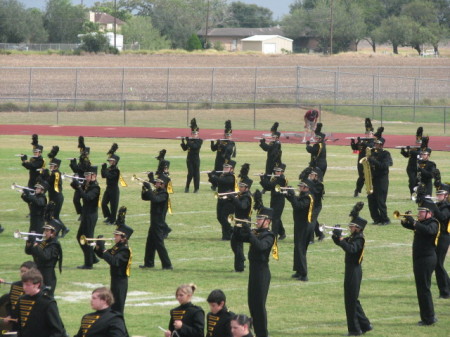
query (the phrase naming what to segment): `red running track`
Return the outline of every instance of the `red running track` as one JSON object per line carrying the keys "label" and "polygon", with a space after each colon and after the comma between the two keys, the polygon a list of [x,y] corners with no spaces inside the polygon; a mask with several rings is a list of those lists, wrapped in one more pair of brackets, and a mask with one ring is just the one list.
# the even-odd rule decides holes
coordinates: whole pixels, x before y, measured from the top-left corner
{"label": "red running track", "polygon": [[[77,137],[81,135],[85,137],[135,138],[175,139],[178,136],[188,136],[190,133],[188,128],[161,128],[139,127],[115,127],[93,126],[69,126],[47,125],[0,125],[0,135],[31,135],[35,133],[39,135],[60,136],[70,136]],[[412,135],[384,135],[386,142],[385,147],[390,148],[397,146],[414,145],[415,139],[415,133]],[[256,142],[255,137],[261,137],[263,133],[268,133],[260,130],[235,130],[233,132],[233,140],[240,142]],[[445,151],[450,151],[450,137],[438,136],[434,137],[430,136],[429,146],[434,150]],[[329,137],[336,140],[333,141],[329,140],[326,145],[350,145],[350,140],[345,137],[351,137],[364,136],[363,134],[341,133],[334,133]],[[223,137],[223,129],[201,129],[200,133],[202,139],[216,139]],[[297,143],[301,144],[302,138],[297,136],[292,136],[287,138],[282,135],[281,140],[284,143]],[[303,134],[301,132],[291,132],[283,131],[287,133]]]}

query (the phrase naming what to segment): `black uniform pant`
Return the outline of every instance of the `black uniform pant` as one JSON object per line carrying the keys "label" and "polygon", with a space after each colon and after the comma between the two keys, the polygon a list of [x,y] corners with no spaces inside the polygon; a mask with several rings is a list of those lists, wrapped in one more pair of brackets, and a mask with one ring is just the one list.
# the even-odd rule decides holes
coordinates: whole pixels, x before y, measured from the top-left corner
{"label": "black uniform pant", "polygon": [[40,234],[42,234],[44,229],[42,228],[44,225],[44,220],[42,216],[40,216],[30,215],[30,219],[29,232],[34,232]]}
{"label": "black uniform pant", "polygon": [[219,222],[221,226],[222,232],[222,240],[230,240],[232,231],[232,227],[228,221],[228,217],[230,214],[234,214],[234,206],[231,200],[223,199],[219,198],[217,202],[216,213],[217,219]]}
{"label": "black uniform pant", "polygon": [[266,301],[269,289],[271,279],[271,275],[268,263],[250,261],[250,265],[248,289],[248,303],[250,314],[253,320],[254,330],[257,337],[268,337],[267,320]]}
{"label": "black uniform pant", "polygon": [[55,295],[54,294],[57,282],[56,275],[54,268],[55,267],[46,267],[38,266],[38,269],[41,273],[43,277],[43,282],[45,286],[49,288],[49,293],[53,296]]}
{"label": "black uniform pant", "polygon": [[272,224],[272,231],[275,235],[276,238],[279,235],[285,235],[285,229],[281,218],[284,210],[285,202],[284,195],[282,201],[276,200],[276,201],[272,203],[272,198],[270,206],[273,210]]}
{"label": "black uniform pant", "polygon": [[450,296],[450,280],[444,265],[445,260],[449,246],[450,242],[450,235],[446,233],[440,236],[437,247],[436,246],[437,262],[435,272],[436,279],[439,290],[440,296],[445,297]]}
{"label": "black uniform pant", "polygon": [[387,214],[386,200],[387,198],[389,183],[388,177],[387,176],[380,179],[373,179],[373,193],[367,196],[368,200],[370,214],[372,218],[375,223],[382,223],[390,221],[390,220]]}
{"label": "black uniform pant", "polygon": [[325,160],[318,160],[316,161],[316,165],[322,172],[322,180],[324,180],[325,175],[327,168],[327,161]]}
{"label": "black uniform pant", "polygon": [[111,306],[112,310],[119,312],[123,314],[124,312],[125,303],[127,295],[128,285],[128,277],[126,276],[111,276],[111,291],[114,297],[115,303]]}
{"label": "black uniform pant", "polygon": [[96,223],[98,218],[98,214],[96,211],[95,213],[86,215],[87,214],[82,214],[80,225],[77,234],[77,240],[83,252],[84,256],[84,266],[92,267],[94,260],[98,260],[94,256],[94,251],[92,246],[88,245],[81,245],[80,240],[80,236],[84,235],[88,238],[94,238],[94,234]]}
{"label": "black uniform pant", "polygon": [[415,168],[408,168],[408,166],[406,170],[408,177],[408,186],[411,196],[414,192],[414,189],[417,185],[417,169]]}
{"label": "black uniform pant", "polygon": [[306,277],[308,272],[307,271],[307,260],[306,255],[312,233],[314,228],[312,223],[305,224],[294,224],[294,259],[293,270],[297,273],[302,277]]}
{"label": "black uniform pant", "polygon": [[430,290],[431,284],[431,278],[432,274],[435,269],[437,260],[436,253],[432,255],[423,257],[413,257],[413,268],[415,279],[416,288],[418,300],[420,311],[420,317],[423,322],[430,325],[433,321],[435,316],[432,295]]}
{"label": "black uniform pant", "polygon": [[198,190],[199,189],[200,179],[200,159],[189,159],[189,157],[186,161],[188,171],[186,183],[185,188],[189,189],[191,181],[193,180],[194,182],[194,190]]}
{"label": "black uniform pant", "polygon": [[81,197],[80,192],[77,190],[75,190],[73,197],[73,202],[75,209],[75,210],[77,214],[81,214],[82,210]]}
{"label": "black uniform pant", "polygon": [[168,268],[172,267],[171,261],[164,243],[164,226],[157,224],[152,224],[149,229],[146,243],[146,247],[144,261],[144,265],[148,267],[154,267],[155,252],[157,252],[162,264],[162,268]]}
{"label": "black uniform pant", "polygon": [[364,171],[362,164],[359,164],[359,161],[357,165],[358,174],[358,178],[356,182],[356,191],[359,193],[363,192],[362,191],[362,187],[363,187],[365,182]]}
{"label": "black uniform pant", "polygon": [[[118,186],[112,187],[107,187],[103,195],[101,205],[103,216],[105,218],[111,223],[115,223],[116,219],[119,201],[120,194],[120,190]],[[109,203],[110,209],[108,206]]]}
{"label": "black uniform pant", "polygon": [[234,254],[234,270],[239,272],[244,270],[245,267],[244,263],[245,261],[245,257],[243,249],[243,243],[241,240],[237,240],[235,232],[236,232],[236,227],[234,227],[230,242],[231,247]]}
{"label": "black uniform pant", "polygon": [[358,298],[359,296],[360,288],[362,277],[362,272],[361,265],[346,265],[344,284],[344,298],[347,321],[348,333],[358,333],[367,331],[370,327],[370,322],[366,316]]}
{"label": "black uniform pant", "polygon": [[323,231],[322,233],[319,228],[320,227],[318,219],[318,217],[321,211],[322,207],[321,203],[320,205],[317,206],[313,208],[312,217],[312,222],[314,230],[312,234],[311,235],[311,241],[314,241],[314,233],[316,237],[320,238],[324,237]]}
{"label": "black uniform pant", "polygon": [[64,195],[61,193],[56,193],[52,195],[49,195],[49,199],[55,203],[55,208],[53,213],[53,217],[58,220],[61,224],[61,230],[63,231],[67,230],[67,228],[60,218],[60,214],[64,201]]}

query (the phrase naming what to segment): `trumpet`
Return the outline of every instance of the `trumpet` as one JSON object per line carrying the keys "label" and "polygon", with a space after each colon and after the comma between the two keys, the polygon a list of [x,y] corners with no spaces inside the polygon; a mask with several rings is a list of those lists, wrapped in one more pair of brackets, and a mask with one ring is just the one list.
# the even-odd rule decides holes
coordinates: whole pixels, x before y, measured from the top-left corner
{"label": "trumpet", "polygon": [[332,230],[338,229],[339,231],[340,229],[343,235],[347,235],[348,234],[347,232],[348,230],[349,229],[340,227],[341,225],[330,226],[323,225],[319,226],[319,232],[324,232],[326,230],[331,230],[328,233],[328,234],[333,235],[333,231]]}
{"label": "trumpet", "polygon": [[[242,223],[255,224],[255,225],[258,223],[247,220],[235,218],[231,213],[226,220],[231,224],[236,225],[236,227],[242,227]],[[237,223],[235,222],[243,222],[241,223],[235,224]]]}
{"label": "trumpet", "polygon": [[216,192],[214,196],[215,196],[216,199],[227,199],[229,195],[230,196],[239,194],[239,192],[230,192],[220,193]]}
{"label": "trumpet", "polygon": [[25,155],[23,154],[16,154],[13,156],[18,157],[22,157]]}
{"label": "trumpet", "polygon": [[213,171],[209,170],[211,171],[200,171],[200,173],[210,173],[214,172],[219,173],[224,173],[224,171]]}
{"label": "trumpet", "polygon": [[258,173],[252,175],[255,176],[261,176],[259,177],[264,176],[275,176],[272,174]]}
{"label": "trumpet", "polygon": [[[93,247],[97,244],[94,242],[98,240],[107,241],[113,241],[116,239],[112,238],[86,238],[86,236],[85,235],[81,235],[79,241],[81,245],[86,245],[93,246]],[[106,243],[105,245],[107,245]]]}
{"label": "trumpet", "polygon": [[138,181],[143,183],[144,182],[148,182],[148,181],[142,178],[136,176],[136,174],[133,174],[131,180],[134,181]]}
{"label": "trumpet", "polygon": [[275,189],[274,187],[275,192],[285,194],[287,194],[289,190],[293,190],[296,192],[296,196],[298,191],[296,188],[292,187],[282,187],[279,185],[275,185]]}
{"label": "trumpet", "polygon": [[70,179],[75,179],[79,181],[81,183],[85,181],[86,179],[87,178],[83,178],[76,175],[70,175],[63,173],[61,176],[61,177],[63,180],[67,178]]}
{"label": "trumpet", "polygon": [[31,188],[24,186],[18,185],[14,183],[12,183],[11,188],[12,189],[17,191],[21,193],[22,193],[26,190],[30,191],[30,194],[33,195],[34,195],[35,192],[33,188]]}
{"label": "trumpet", "polygon": [[29,238],[29,236],[36,236],[42,238],[40,239],[36,239],[37,242],[39,242],[43,240],[42,237],[45,235],[37,233],[30,232],[32,233],[22,232],[21,232],[18,230],[14,232],[13,236],[17,239],[28,240]]}
{"label": "trumpet", "polygon": [[396,209],[393,213],[394,218],[397,219],[402,218],[400,217],[405,217],[410,216],[414,218],[416,218],[418,217],[412,214],[407,214],[409,213],[402,214],[397,210]]}

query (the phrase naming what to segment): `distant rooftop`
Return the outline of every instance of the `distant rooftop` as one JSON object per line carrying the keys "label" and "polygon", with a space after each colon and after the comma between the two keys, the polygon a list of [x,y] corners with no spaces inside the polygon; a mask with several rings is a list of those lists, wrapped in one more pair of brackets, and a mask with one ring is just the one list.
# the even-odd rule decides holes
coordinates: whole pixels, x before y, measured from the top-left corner
{"label": "distant rooftop", "polygon": [[[246,37],[257,35],[277,35],[282,36],[284,35],[283,31],[281,27],[277,26],[278,27],[254,28],[215,28],[209,29],[207,33],[208,37],[223,37],[232,36],[245,38]],[[198,32],[198,35],[203,36],[205,35],[205,29],[203,29]]]}

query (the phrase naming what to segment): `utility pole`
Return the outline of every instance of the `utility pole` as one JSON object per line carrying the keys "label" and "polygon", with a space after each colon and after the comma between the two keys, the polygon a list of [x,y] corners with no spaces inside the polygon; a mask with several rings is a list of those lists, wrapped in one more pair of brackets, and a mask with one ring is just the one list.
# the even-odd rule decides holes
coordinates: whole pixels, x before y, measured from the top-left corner
{"label": "utility pole", "polygon": [[331,1],[330,4],[330,57],[333,53],[333,0],[329,0]]}
{"label": "utility pole", "polygon": [[207,47],[208,37],[208,28],[209,18],[210,4],[210,0],[207,0],[207,10],[206,21],[205,34],[205,38],[204,49],[208,48]]}
{"label": "utility pole", "polygon": [[114,0],[114,47],[116,50],[116,19],[117,13],[116,0]]}

